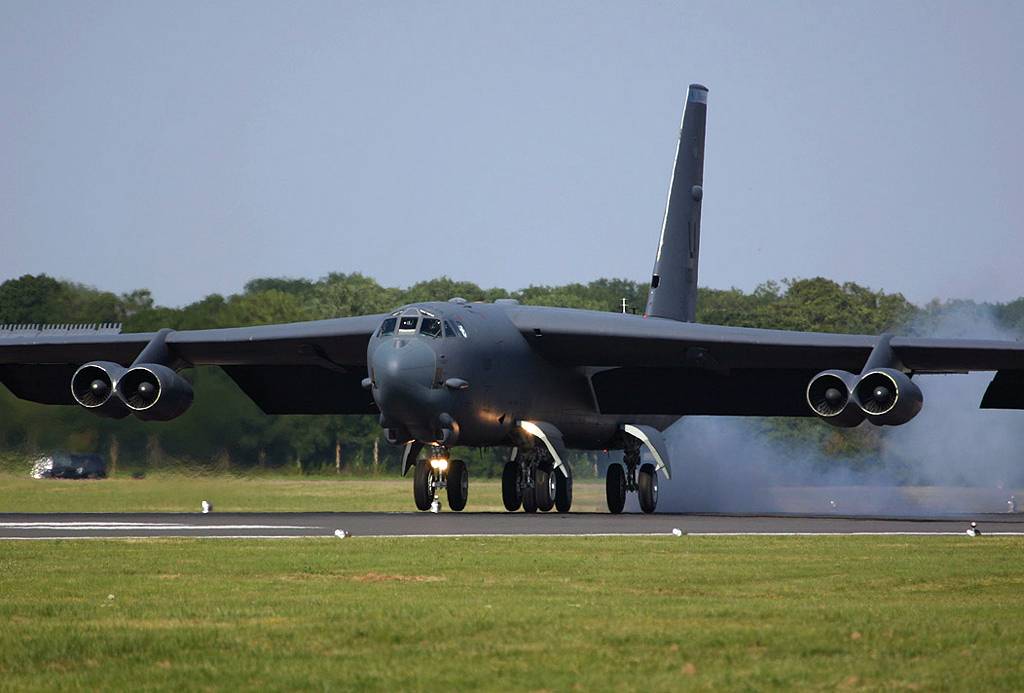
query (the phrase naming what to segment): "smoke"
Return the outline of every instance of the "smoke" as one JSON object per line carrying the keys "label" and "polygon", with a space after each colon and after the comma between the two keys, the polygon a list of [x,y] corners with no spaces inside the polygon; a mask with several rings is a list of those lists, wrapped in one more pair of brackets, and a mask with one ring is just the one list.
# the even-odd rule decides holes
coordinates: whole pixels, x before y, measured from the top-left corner
{"label": "smoke", "polygon": [[[930,515],[1006,511],[1011,489],[1024,483],[1024,411],[980,410],[979,404],[993,373],[914,376],[925,395],[925,407],[917,417],[904,426],[875,428],[866,423],[853,430],[833,429],[817,419],[779,421],[725,417],[686,417],[665,431],[673,466],[673,479],[660,481],[659,512],[745,512]],[[998,327],[989,307],[966,304],[927,313],[906,332],[922,336],[1015,340],[1016,336]]]}

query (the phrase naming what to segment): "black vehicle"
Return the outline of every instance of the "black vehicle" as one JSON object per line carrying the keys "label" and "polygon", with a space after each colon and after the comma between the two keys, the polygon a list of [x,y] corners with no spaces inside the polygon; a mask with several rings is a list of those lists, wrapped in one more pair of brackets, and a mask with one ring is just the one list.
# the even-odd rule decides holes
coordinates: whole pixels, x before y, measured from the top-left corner
{"label": "black vehicle", "polygon": [[38,459],[32,466],[31,476],[38,479],[47,478],[78,479],[101,479],[107,476],[106,462],[100,454],[73,454],[58,452]]}

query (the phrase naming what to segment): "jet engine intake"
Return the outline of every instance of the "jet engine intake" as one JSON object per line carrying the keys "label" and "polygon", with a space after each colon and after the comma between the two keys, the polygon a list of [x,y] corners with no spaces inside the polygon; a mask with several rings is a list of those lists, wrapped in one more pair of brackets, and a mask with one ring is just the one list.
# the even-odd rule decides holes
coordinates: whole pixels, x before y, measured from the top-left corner
{"label": "jet engine intake", "polygon": [[94,361],[82,365],[74,374],[71,381],[71,391],[76,402],[84,408],[100,416],[111,418],[123,418],[131,412],[115,392],[118,383],[126,369],[118,363],[103,361]]}
{"label": "jet engine intake", "polygon": [[139,364],[128,369],[117,382],[117,392],[126,405],[141,420],[165,421],[173,419],[183,414],[193,402],[193,391],[190,383],[170,368],[156,364]]}
{"label": "jet engine intake", "polygon": [[899,425],[907,423],[918,414],[923,406],[923,392],[903,371],[889,368],[878,368],[863,374],[855,389],[855,397],[867,420],[876,425]]}
{"label": "jet engine intake", "polygon": [[858,376],[846,371],[838,370],[827,370],[816,375],[809,383],[806,394],[808,404],[813,412],[821,419],[833,426],[850,428],[858,426],[865,418],[865,414],[853,399],[852,392],[858,380]]}

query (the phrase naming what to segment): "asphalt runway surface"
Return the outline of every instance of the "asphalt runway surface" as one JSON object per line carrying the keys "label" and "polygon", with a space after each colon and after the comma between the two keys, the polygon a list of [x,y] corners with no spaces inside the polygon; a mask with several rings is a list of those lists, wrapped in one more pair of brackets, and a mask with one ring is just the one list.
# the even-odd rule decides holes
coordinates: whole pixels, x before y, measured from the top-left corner
{"label": "asphalt runway surface", "polygon": [[789,515],[641,514],[567,513],[442,513],[96,513],[0,514],[0,540],[31,539],[183,537],[212,538],[282,538],[335,536],[336,531],[349,532],[351,536],[430,537],[479,536],[599,536],[630,535],[643,536],[672,535],[675,530],[688,535],[720,536],[753,534],[768,535],[964,535],[973,519],[983,535],[1024,535],[1024,514],[988,514],[948,516],[940,518],[908,518]]}

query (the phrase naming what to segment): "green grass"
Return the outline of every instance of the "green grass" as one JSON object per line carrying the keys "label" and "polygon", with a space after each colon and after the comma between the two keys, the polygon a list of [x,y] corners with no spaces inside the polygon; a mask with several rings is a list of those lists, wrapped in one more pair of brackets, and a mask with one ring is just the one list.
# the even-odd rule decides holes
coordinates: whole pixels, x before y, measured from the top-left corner
{"label": "green grass", "polygon": [[1021,690],[1024,678],[1019,659],[1024,643],[1024,541],[1018,538],[902,537],[785,537],[356,539],[63,541],[0,542],[0,689],[443,690],[677,690],[684,687],[714,690],[821,689]]}
{"label": "green grass", "polygon": [[[197,512],[203,499],[209,499],[219,512],[414,511],[411,478],[392,477],[373,479],[347,477],[306,479],[291,477],[234,476],[222,474],[188,476],[175,474],[150,474],[139,480],[123,477],[98,480],[31,479],[25,475],[0,473],[0,512]],[[501,499],[500,481],[488,479],[471,480],[468,511],[504,511]],[[574,509],[580,511],[606,511],[603,481],[595,481],[574,484]]]}

